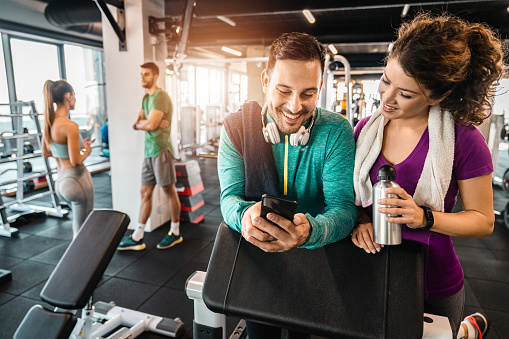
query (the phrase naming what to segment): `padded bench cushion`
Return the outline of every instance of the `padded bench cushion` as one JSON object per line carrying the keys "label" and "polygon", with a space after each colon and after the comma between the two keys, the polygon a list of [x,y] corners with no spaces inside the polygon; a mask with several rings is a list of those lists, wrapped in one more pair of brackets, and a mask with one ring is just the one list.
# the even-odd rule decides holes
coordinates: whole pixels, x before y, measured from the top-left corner
{"label": "padded bench cushion", "polygon": [[53,338],[58,339],[69,338],[77,322],[77,318],[73,314],[67,313],[57,313],[47,310],[39,305],[35,305],[28,311],[13,337],[15,339],[28,339]]}
{"label": "padded bench cushion", "polygon": [[115,252],[117,247],[125,232],[129,223],[129,217],[123,213],[111,210],[93,210],[82,226],[77,236],[66,251],[49,278],[40,294],[41,299],[54,306],[66,309],[80,309],[85,306],[96,287]]}
{"label": "padded bench cushion", "polygon": [[212,311],[229,315],[272,324],[327,337],[356,338],[422,338],[423,324],[423,306],[422,251],[420,245],[408,242],[397,246],[387,246],[377,255],[368,254],[354,245],[349,238],[316,250],[296,249],[282,253],[266,253],[244,240],[239,244],[240,234],[222,223],[218,232],[207,271],[203,291],[204,302]]}

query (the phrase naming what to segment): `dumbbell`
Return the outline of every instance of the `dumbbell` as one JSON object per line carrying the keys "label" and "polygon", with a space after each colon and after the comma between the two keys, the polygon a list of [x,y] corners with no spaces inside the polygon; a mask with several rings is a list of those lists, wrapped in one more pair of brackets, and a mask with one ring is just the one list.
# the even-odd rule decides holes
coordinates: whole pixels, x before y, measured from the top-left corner
{"label": "dumbbell", "polygon": [[31,173],[33,170],[32,164],[28,161],[24,161],[23,164],[23,173]]}
{"label": "dumbbell", "polygon": [[34,146],[30,143],[28,142],[23,145],[24,153],[25,154],[30,154],[34,152]]}
{"label": "dumbbell", "polygon": [[23,192],[30,192],[34,190],[35,186],[34,181],[32,179],[28,179],[23,182]]}

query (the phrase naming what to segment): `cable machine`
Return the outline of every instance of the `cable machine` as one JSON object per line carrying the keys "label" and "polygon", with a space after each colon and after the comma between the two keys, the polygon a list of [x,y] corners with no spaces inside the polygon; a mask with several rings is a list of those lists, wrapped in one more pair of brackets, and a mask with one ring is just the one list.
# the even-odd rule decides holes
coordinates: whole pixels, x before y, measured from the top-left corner
{"label": "cable machine", "polygon": [[[226,107],[228,106],[229,80],[230,71],[229,67],[232,63],[267,62],[268,57],[230,58],[212,59],[190,58],[186,58],[177,59],[165,59],[166,63],[176,72],[172,77],[174,91],[172,96],[178,100],[175,106],[174,105],[178,123],[178,142],[180,151],[191,150],[196,150],[198,156],[208,158],[216,158],[222,121],[226,114]],[[180,104],[180,83],[182,82],[181,69],[183,65],[188,65],[223,71],[222,80],[222,94],[223,99],[221,103],[207,104],[204,110],[201,110],[199,105],[195,104]],[[213,148],[203,152],[197,152],[204,148]],[[197,75],[193,74],[196,83],[197,79]],[[186,134],[192,136],[186,138]]]}
{"label": "cable machine", "polygon": [[345,75],[345,82],[346,90],[344,98],[345,108],[345,116],[352,126],[354,126],[354,118],[352,110],[352,95],[351,72],[350,64],[347,58],[341,55],[333,55],[332,58],[327,54],[323,87],[320,99],[322,107],[331,110],[332,102],[336,100],[334,95],[333,84],[334,76],[331,69],[335,67],[335,63],[339,62],[343,64]]}
{"label": "cable machine", "polygon": [[[179,141],[179,150],[190,148],[198,148],[206,146],[201,143],[200,132],[202,128],[202,122],[199,117],[201,113],[197,105],[188,105],[182,108],[180,103],[176,103],[176,113],[178,121]],[[324,108],[328,108],[327,103],[327,98],[332,95],[331,91],[332,87],[333,74],[329,69],[329,64],[336,61],[342,63],[345,68],[345,77],[347,88],[345,97],[346,109],[346,117],[353,127],[353,118],[351,101],[352,95],[352,91],[350,65],[347,59],[339,54],[332,57],[327,56],[324,78],[324,84],[320,98],[319,105]],[[172,97],[180,98],[180,74],[179,70],[181,66],[186,65],[201,66],[223,64],[227,71],[229,64],[242,62],[247,63],[253,62],[258,63],[264,63],[268,61],[268,57],[248,57],[246,58],[228,58],[214,59],[186,58],[179,60],[177,65],[174,59],[166,59],[167,64],[171,65],[175,72],[175,76],[173,76],[175,93]],[[221,132],[212,130],[213,127],[220,131],[220,125],[224,112],[219,112],[214,116],[215,120],[208,121],[208,114],[205,122],[207,137],[209,133],[215,135]],[[214,158],[218,156],[214,152],[209,153],[200,153],[199,156]],[[184,131],[193,137],[184,140],[183,136]],[[228,79],[226,79],[224,92],[228,92]],[[189,112],[192,108],[195,111]],[[191,144],[194,140],[195,144]]]}
{"label": "cable machine", "polygon": [[[42,156],[42,134],[39,119],[39,114],[36,109],[33,101],[29,102],[18,102],[11,104],[0,104],[0,106],[9,106],[11,110],[11,114],[4,114],[0,116],[6,118],[12,118],[15,129],[14,134],[2,136],[3,141],[14,140],[16,145],[16,149],[11,156],[0,159],[0,165],[9,162],[16,162],[17,166],[17,179],[3,182],[0,182],[0,187],[6,185],[17,184],[16,196],[15,200],[7,203],[3,202],[2,195],[0,195],[0,236],[13,237],[19,230],[9,226],[18,218],[23,215],[34,213],[43,213],[47,215],[58,217],[63,217],[67,215],[68,211],[62,208],[55,191],[55,187],[50,166],[48,160]],[[24,195],[24,183],[44,175],[47,181],[49,190],[45,192],[26,197]],[[42,157],[43,159],[46,172],[25,176],[24,165],[24,160],[38,157]],[[37,131],[36,135],[26,133],[23,127],[23,116],[28,116],[34,121]],[[25,204],[28,202],[48,195],[52,196],[51,197],[53,207],[48,207]],[[25,146],[25,139],[35,137],[40,150],[34,150]],[[6,211],[9,208],[20,213],[8,217]],[[31,110],[27,113],[22,113],[25,106]]]}

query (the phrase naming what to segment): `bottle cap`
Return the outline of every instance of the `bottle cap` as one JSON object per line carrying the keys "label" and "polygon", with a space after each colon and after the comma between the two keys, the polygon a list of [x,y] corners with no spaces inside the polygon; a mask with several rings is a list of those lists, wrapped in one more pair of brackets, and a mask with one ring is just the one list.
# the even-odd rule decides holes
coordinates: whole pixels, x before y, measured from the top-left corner
{"label": "bottle cap", "polygon": [[377,179],[380,180],[395,180],[397,175],[396,171],[393,166],[389,165],[381,165],[377,171]]}

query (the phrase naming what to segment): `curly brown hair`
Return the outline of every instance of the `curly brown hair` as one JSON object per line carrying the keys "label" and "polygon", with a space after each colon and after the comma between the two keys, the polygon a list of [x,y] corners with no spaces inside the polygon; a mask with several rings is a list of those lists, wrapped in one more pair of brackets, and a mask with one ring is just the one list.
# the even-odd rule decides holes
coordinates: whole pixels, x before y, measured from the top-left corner
{"label": "curly brown hair", "polygon": [[420,13],[412,20],[402,24],[398,31],[398,37],[386,58],[386,62],[392,58],[396,58],[407,75],[415,79],[421,86],[430,91],[430,100],[444,99],[439,103],[442,109],[451,111],[457,123],[462,123],[478,125],[490,116],[492,101],[494,94],[494,84],[504,75],[504,61],[506,54],[506,50],[496,32],[483,23],[470,23],[447,14],[436,16],[426,13]]}

